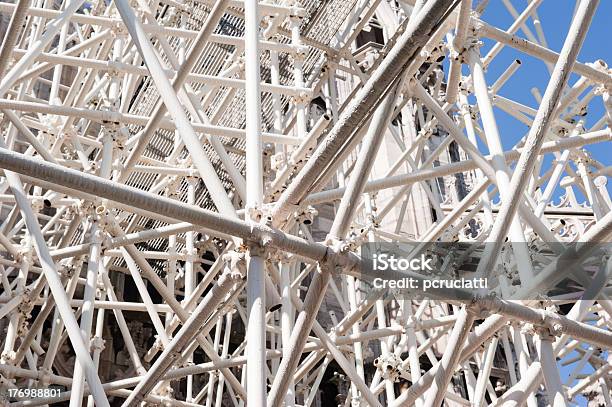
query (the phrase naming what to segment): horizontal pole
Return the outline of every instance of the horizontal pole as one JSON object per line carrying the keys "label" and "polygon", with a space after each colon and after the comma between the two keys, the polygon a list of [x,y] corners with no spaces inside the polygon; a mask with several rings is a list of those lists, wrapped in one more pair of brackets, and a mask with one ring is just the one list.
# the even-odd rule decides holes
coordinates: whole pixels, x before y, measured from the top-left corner
{"label": "horizontal pole", "polygon": [[[144,23],[143,27],[147,33],[166,36],[167,37],[176,37],[186,39],[194,39],[198,36],[198,31],[183,28],[169,27],[164,27],[157,24],[148,24]],[[108,28],[115,28],[118,24],[122,24],[121,19],[101,16],[96,16],[76,13],[69,17],[70,21],[76,23]],[[294,54],[301,49],[291,44],[285,44],[272,41],[262,40],[261,45],[264,50],[268,50],[290,54]],[[209,42],[238,47],[244,47],[244,38],[220,34],[214,34],[209,37]],[[48,19],[57,17],[62,12],[36,7],[28,7],[26,14],[35,17],[40,17]],[[17,7],[12,3],[0,2],[0,11],[11,12]],[[273,6],[275,5],[262,3],[261,6]]]}
{"label": "horizontal pole", "polygon": [[[105,61],[77,56],[59,55],[48,53],[41,53],[35,60],[53,64],[95,69],[101,71],[117,72],[138,75],[145,77],[151,75],[146,68],[126,63],[113,61]],[[203,74],[191,73],[186,76],[185,83],[205,84],[209,87],[224,87],[245,88],[246,84],[246,80],[235,78],[228,78]],[[276,85],[265,83],[261,83],[261,91],[265,93],[280,94],[289,96],[312,97],[313,93],[311,89],[292,86]],[[176,74],[175,70],[165,69],[166,76],[171,80]],[[21,56],[25,54],[27,50],[17,49],[13,51],[13,54]]]}
{"label": "horizontal pole", "polygon": [[[145,126],[149,121],[151,117],[108,111],[100,111],[74,107],[49,105],[35,102],[18,101],[7,99],[0,99],[0,109],[7,109],[25,112],[30,112],[64,116],[73,116],[91,120],[100,123],[119,123]],[[191,126],[198,132],[218,136],[222,136],[240,139],[246,139],[246,130],[240,129],[190,122]],[[264,142],[292,145],[298,145],[300,140],[294,137],[290,137],[266,132],[262,132],[262,138]],[[169,119],[162,119],[160,123],[160,128],[171,130],[177,129],[173,121]]]}

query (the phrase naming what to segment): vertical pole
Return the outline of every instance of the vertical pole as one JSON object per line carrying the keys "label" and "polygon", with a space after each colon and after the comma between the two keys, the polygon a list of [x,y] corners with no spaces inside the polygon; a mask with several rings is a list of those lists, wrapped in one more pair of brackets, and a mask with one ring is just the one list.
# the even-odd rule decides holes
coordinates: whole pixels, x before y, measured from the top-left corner
{"label": "vertical pole", "polygon": [[[214,392],[213,390],[215,386],[216,376],[216,372],[212,371],[209,374],[209,379],[207,385],[207,394],[206,407],[212,407]],[[221,339],[221,331],[223,322],[223,318],[219,317],[217,319],[214,338],[213,341],[213,345],[214,351],[218,353],[219,347],[219,343]]]}
{"label": "vertical pole", "polygon": [[472,0],[464,0],[461,3],[455,26],[455,36],[451,44],[452,47],[450,65],[448,76],[448,82],[446,88],[446,98],[449,103],[455,103],[459,88],[459,84],[461,77],[461,55],[464,49],[465,42],[470,24],[469,22],[472,5]]}
{"label": "vertical pole", "polygon": [[538,334],[536,338],[536,344],[538,353],[542,367],[542,374],[545,383],[550,405],[554,407],[567,407],[567,405],[562,384],[557,366],[557,362],[553,350],[552,341],[552,337],[545,327],[538,330]]}
{"label": "vertical pole", "polygon": [[[103,336],[105,317],[105,309],[98,309],[96,317],[96,322],[95,335],[92,341],[93,362],[96,369],[99,369],[100,360],[101,354],[104,348],[104,343]],[[100,265],[99,274],[104,274],[108,273],[107,264],[110,259],[102,257],[100,260]],[[87,407],[94,407],[95,402],[93,396],[89,395],[87,401]],[[100,299],[104,301],[105,294],[102,294]],[[102,283],[103,279],[99,277],[99,281]]]}
{"label": "vertical pole", "polygon": [[[353,276],[345,276],[348,300],[351,312],[354,312],[357,308],[358,303],[357,296],[357,291],[359,288],[359,281]],[[364,361],[364,355],[362,343],[357,341],[353,343],[353,359],[355,366],[357,375],[363,380],[365,381]],[[353,406],[358,406],[360,402],[360,395],[356,383],[351,382],[350,390],[352,399],[351,404]],[[353,335],[359,335],[361,331],[361,327],[358,323],[354,323],[351,329]],[[320,296],[323,298],[325,292],[323,291]]]}
{"label": "vertical pole", "polygon": [[[184,286],[185,298],[190,298],[195,288],[197,282],[195,269],[194,268],[194,262],[197,252],[195,248],[195,231],[190,231],[185,234],[186,243],[185,248],[188,257],[185,263],[185,269]],[[191,205],[195,205],[195,192],[196,186],[199,180],[194,177],[189,177],[187,180],[188,184],[187,195],[187,202]],[[189,375],[187,378],[187,401],[192,401],[193,395],[193,375]],[[193,362],[193,356],[189,356],[188,362]]]}
{"label": "vertical pole", "polygon": [[[245,5],[245,75],[246,83],[245,87],[246,99],[246,178],[247,182],[246,199],[247,220],[254,223],[259,221],[258,212],[263,201],[263,176],[261,125],[260,62],[259,41],[259,27],[260,21],[258,9],[258,0],[246,0]],[[248,359],[246,368],[247,374],[247,395],[249,406],[262,407],[266,405],[266,365],[265,278],[265,264],[263,248],[257,244],[250,244],[247,271],[247,310],[248,318],[247,327],[248,333],[246,354]]]}
{"label": "vertical pole", "polygon": [[[281,266],[281,277],[280,275],[282,305],[281,312],[281,325],[283,358],[289,358],[291,350],[290,345],[291,338],[294,327],[294,320],[295,312],[291,298],[291,280],[293,264],[285,261]],[[289,378],[284,402],[286,407],[292,407],[295,403],[295,385],[292,373]]]}
{"label": "vertical pole", "polygon": [[[57,64],[54,69],[49,97],[49,104],[53,105],[55,104],[60,105],[62,102],[56,99],[59,97],[59,88],[61,83],[62,69],[63,68],[62,64]],[[69,25],[65,23],[61,28],[59,37],[59,41],[56,47],[56,52],[58,55],[64,52]]]}
{"label": "vertical pole", "polygon": [[[421,376],[421,369],[419,359],[417,338],[413,324],[408,323],[412,321],[416,322],[417,320],[412,308],[412,299],[404,299],[401,306],[405,316],[406,322],[406,333],[408,348],[408,360],[410,368],[410,380],[414,383],[418,382]],[[423,404],[423,398],[419,397],[414,402],[415,407],[421,407]]]}
{"label": "vertical pole", "polygon": [[[306,106],[304,101],[301,96],[297,96],[295,102],[297,112],[296,115],[297,137],[303,138],[306,134],[307,123],[306,122]],[[293,56],[294,60],[294,83],[296,87],[300,88],[304,87],[303,69],[304,55],[302,51],[298,50]],[[297,47],[301,46],[300,31],[300,25],[301,17],[291,15],[290,18],[291,36],[292,44]]]}
{"label": "vertical pole", "polygon": [[[483,126],[488,148],[490,152],[493,156],[492,161],[498,188],[502,200],[508,199],[507,193],[510,182],[510,172],[505,160],[503,147],[501,143],[501,139],[495,118],[491,101],[484,73],[484,69],[478,51],[472,47],[468,52],[468,56],[474,89],[481,115]],[[529,253],[525,243],[526,241],[522,227],[518,218],[504,219],[510,226],[510,236],[515,256],[517,262],[520,279],[524,282],[529,280],[533,273],[531,266]],[[491,269],[482,269],[488,273]],[[501,220],[498,216],[498,221]]]}
{"label": "vertical pole", "polygon": [[[94,308],[94,304],[97,287],[98,277],[98,271],[100,266],[101,246],[100,232],[97,219],[93,220],[90,230],[91,247],[88,260],[86,280],[86,284],[83,297],[83,304],[81,309],[80,332],[86,345],[89,349],[91,330],[93,324]],[[75,360],[74,372],[71,390],[70,407],[78,407],[82,405],[83,393],[85,381],[83,375],[84,371],[82,366],[78,360]]]}
{"label": "vertical pole", "polygon": [[[274,93],[272,95],[272,103],[274,118],[274,126],[273,124],[274,133],[282,134],[283,130],[282,126],[283,124],[283,118],[281,100],[281,95]],[[280,67],[278,53],[277,51],[270,50],[270,67],[271,83],[274,85],[280,85]],[[277,144],[277,153],[282,151],[284,159],[287,160],[287,149],[285,144],[278,146]]]}
{"label": "vertical pole", "polygon": [[[225,321],[225,328],[221,358],[223,359],[227,358],[229,351],[229,345],[233,315],[234,311],[232,310],[226,314]],[[216,395],[215,407],[222,407],[223,389],[225,382],[225,377],[222,375],[220,375]]]}
{"label": "vertical pole", "polygon": [[[378,327],[381,329],[387,328],[386,323],[385,306],[383,298],[376,301],[376,310],[378,323]],[[387,400],[387,403],[391,403],[395,400],[395,396],[394,383],[389,380],[385,380],[385,388]],[[381,349],[381,353],[382,357],[386,358],[390,356],[389,343],[384,339],[380,341]]]}

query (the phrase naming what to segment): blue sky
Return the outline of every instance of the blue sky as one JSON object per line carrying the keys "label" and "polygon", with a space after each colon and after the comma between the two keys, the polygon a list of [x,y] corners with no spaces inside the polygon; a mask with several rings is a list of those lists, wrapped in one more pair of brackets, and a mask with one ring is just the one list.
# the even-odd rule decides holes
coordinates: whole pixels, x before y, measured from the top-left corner
{"label": "blue sky", "polygon": [[[521,53],[508,47],[504,48],[491,64],[486,73],[488,84],[492,84],[507,67],[518,57],[522,64],[516,73],[499,91],[500,95],[536,109],[538,105],[530,90],[535,87],[543,95],[550,76],[546,65],[540,60]],[[612,39],[612,25],[609,19],[612,14],[612,0],[602,0],[588,32],[585,42],[580,52],[579,61],[586,63],[601,59],[612,65],[612,48],[609,43]],[[538,9],[538,13],[549,48],[557,52],[561,50],[572,16],[576,2],[572,0],[544,0]],[[509,149],[528,132],[530,128],[496,107],[495,112],[504,148]],[[481,18],[485,21],[506,30],[513,23],[514,19],[501,0],[491,0]],[[612,160],[612,143],[600,143],[585,147],[593,157],[608,166]],[[589,104],[585,126],[589,128],[603,115],[604,109],[601,97],[597,96]],[[512,0],[512,4],[520,14],[527,5],[529,0]],[[485,55],[494,43],[485,39],[480,54]],[[553,157],[550,153],[545,158],[544,169],[548,168]],[[535,36],[536,31],[531,18],[527,20],[527,25]],[[577,79],[577,75],[572,75],[569,82],[571,86]],[[527,38],[523,31],[519,30],[518,35]],[[558,190],[554,195],[558,197],[564,191]],[[464,65],[464,73],[467,74],[467,66]],[[578,199],[583,198],[577,190]]]}

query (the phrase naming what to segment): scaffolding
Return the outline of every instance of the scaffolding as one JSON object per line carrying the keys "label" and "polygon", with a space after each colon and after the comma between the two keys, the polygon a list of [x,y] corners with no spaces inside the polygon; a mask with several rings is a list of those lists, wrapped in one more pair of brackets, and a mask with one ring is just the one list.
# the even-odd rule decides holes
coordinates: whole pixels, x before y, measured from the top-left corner
{"label": "scaffolding", "polygon": [[[559,53],[549,46],[538,10],[547,0],[491,2],[487,0],[160,0],[17,0],[0,2],[0,347],[0,404],[8,406],[134,406],[138,405],[193,406],[529,406],[612,405],[612,286],[612,203],[609,193],[610,163],[594,158],[593,150],[612,148],[612,72],[603,60],[577,60],[600,1],[577,0]],[[373,271],[368,252],[390,246],[410,248],[406,261],[430,259],[442,273]],[[487,278],[486,290],[446,290],[438,284],[422,296],[376,286],[376,279],[390,281],[397,277],[432,284],[446,276]],[[546,69],[543,88],[506,90],[519,70]],[[495,6],[507,11],[514,21],[507,29],[486,21],[486,10]],[[525,134],[513,135],[499,124],[501,114],[525,126]]]}

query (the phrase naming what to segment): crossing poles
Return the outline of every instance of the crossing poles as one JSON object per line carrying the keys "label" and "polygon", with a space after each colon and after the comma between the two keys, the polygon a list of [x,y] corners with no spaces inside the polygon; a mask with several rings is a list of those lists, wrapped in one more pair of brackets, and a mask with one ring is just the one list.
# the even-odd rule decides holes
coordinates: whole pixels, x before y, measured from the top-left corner
{"label": "crossing poles", "polygon": [[[44,33],[28,50],[26,54],[4,75],[0,81],[0,97],[3,97],[7,91],[14,83],[22,72],[29,67],[34,60],[53,39],[63,26],[69,22],[69,18],[79,9],[85,0],[74,0],[68,4],[64,10],[54,19],[52,23],[48,24]],[[7,38],[6,46],[10,46],[11,37]],[[18,4],[16,11],[17,13],[21,12]],[[19,14],[17,16],[16,22],[19,22]],[[7,56],[8,50],[2,52]],[[17,34],[11,32],[11,36]]]}
{"label": "crossing poles", "polygon": [[[375,103],[388,91],[388,87],[402,70],[427,41],[428,36],[447,14],[454,2],[445,0],[437,0],[428,3],[420,10],[417,16],[408,26],[389,55],[376,70],[364,86],[351,101],[324,141],[315,151],[304,167],[296,176],[292,182],[279,198],[272,213],[274,224],[279,225],[287,215],[289,207],[298,203],[304,198],[313,179],[318,178],[322,169],[329,164],[331,160],[360,124],[367,118]],[[336,169],[339,163],[331,163]]]}
{"label": "crossing poles", "polygon": [[557,108],[558,102],[588,31],[589,26],[599,2],[598,0],[585,0],[580,2],[555,66],[541,103],[525,142],[525,148],[516,166],[505,198],[489,238],[492,243],[487,249],[478,265],[478,271],[482,273],[492,268],[496,262],[505,237],[511,225],[516,220],[515,215],[528,179],[528,175],[532,172],[536,162],[535,158],[538,154]]}
{"label": "crossing poles", "polygon": [[[57,273],[56,267],[52,259],[36,218],[27,199],[18,175],[9,172],[4,174],[10,185],[29,232],[34,240],[34,246],[41,262],[42,269],[55,301],[58,310],[66,327],[76,354],[92,393],[100,406],[110,406],[89,352],[89,348],[85,342],[70,306],[62,283]],[[3,141],[0,141],[1,147],[6,147]]]}
{"label": "crossing poles", "polygon": [[160,91],[163,100],[168,110],[175,121],[175,125],[187,148],[194,157],[193,161],[202,179],[207,186],[219,212],[235,216],[235,209],[216,173],[208,157],[202,147],[173,87],[167,77],[152,45],[128,2],[124,0],[118,0],[116,4],[124,22],[150,73]]}
{"label": "crossing poles", "polygon": [[[114,397],[182,407],[203,402],[220,406],[225,398],[257,405],[315,405],[334,369],[350,403],[406,405],[447,401],[480,406],[499,396],[497,404],[533,402],[540,384],[553,401],[565,392],[570,399],[594,385],[605,394],[609,385],[598,381],[610,371],[599,351],[611,349],[609,303],[598,298],[576,301],[581,295],[605,298],[605,278],[590,265],[578,276],[573,265],[592,254],[592,242],[609,240],[610,206],[605,177],[611,173],[608,162],[588,154],[611,140],[608,115],[590,107],[600,94],[605,104],[612,77],[604,62],[575,62],[567,69],[582,76],[555,104],[550,130],[537,152],[529,153],[528,136],[514,145],[499,142],[506,133],[491,127],[496,104],[525,126],[537,125],[540,98],[515,100],[506,91],[531,62],[541,60],[550,68],[564,57],[548,48],[536,10],[548,0],[534,0],[517,13],[510,1],[503,1],[514,18],[508,29],[495,27],[476,13],[488,2],[404,0],[395,7],[381,1],[328,1],[316,10],[309,5],[209,0],[160,4],[118,2],[123,18],[114,16],[115,3],[98,2],[71,13],[52,9],[49,3],[0,3],[0,10],[25,19],[6,35],[0,55],[8,55],[6,91],[0,99],[0,131],[8,146],[0,149],[0,251],[0,325],[5,325],[0,385],[65,386],[60,397],[29,400],[28,405],[76,404],[90,393],[89,405]],[[494,197],[513,182],[499,182],[496,169],[510,170],[522,154],[531,154],[540,164],[522,175],[530,181],[521,187],[519,214],[529,227],[524,239],[563,254],[515,291],[523,299],[566,278],[577,291],[550,299],[573,307],[569,313],[537,308],[530,302],[466,296],[464,304],[479,311],[472,322],[447,301],[398,299],[393,293],[355,293],[367,285],[336,286],[337,276],[368,279],[356,271],[364,264],[357,254],[365,241],[401,243],[445,238],[469,243],[492,238],[489,228],[501,216]],[[468,71],[456,53],[465,51],[467,34],[493,39],[492,51]],[[219,266],[227,253],[248,259],[248,283],[228,288]],[[573,351],[594,373],[579,381],[573,373],[565,388],[539,374],[557,375],[556,364],[569,362]],[[111,341],[105,326],[115,327],[126,350],[127,378],[108,373]],[[73,329],[79,318],[88,339],[95,308],[99,314],[91,350],[77,346],[75,354],[61,343],[77,338]],[[99,228],[100,240],[92,239],[88,229],[97,216],[85,206],[99,201],[115,221]],[[425,209],[435,205],[437,220],[422,230],[410,229],[415,204]],[[498,365],[496,332],[508,330],[518,356],[505,352],[506,364]],[[486,372],[513,366],[519,358],[520,371],[492,390]],[[135,319],[153,328],[160,337],[151,347],[132,332]],[[488,179],[466,184],[461,202],[453,188],[475,170]],[[431,73],[444,58],[450,58],[449,84]],[[428,196],[410,193],[410,185],[424,181],[439,188]],[[136,301],[123,298],[125,273],[139,288]],[[314,98],[327,86],[325,111],[334,115],[317,117]],[[540,342],[521,332],[532,324],[553,336]],[[502,74],[486,83],[477,65]],[[412,379],[397,393],[393,377]],[[425,161],[420,157],[439,138],[443,139]],[[65,367],[76,354],[78,365],[71,374]],[[80,269],[82,274],[67,275],[63,265]],[[94,371],[107,382],[92,387]],[[493,270],[494,278],[503,279],[507,268]],[[362,39],[379,38],[381,26],[385,45]],[[585,240],[573,249],[563,246],[571,240]],[[478,380],[472,372],[473,359],[479,363]],[[378,357],[385,360],[385,370],[371,361]],[[337,188],[336,179],[349,180],[345,188]],[[555,155],[558,160],[549,166],[545,154]],[[428,202],[436,191],[445,201]],[[555,266],[569,259],[568,266],[559,272]],[[42,238],[30,239],[38,225]],[[508,67],[504,53],[514,53]],[[577,190],[590,200],[584,206]],[[170,185],[177,194],[163,195]],[[107,130],[119,129],[116,140]],[[86,359],[93,352],[93,369]],[[407,75],[408,86],[397,81]],[[457,393],[451,384],[465,387]]]}

